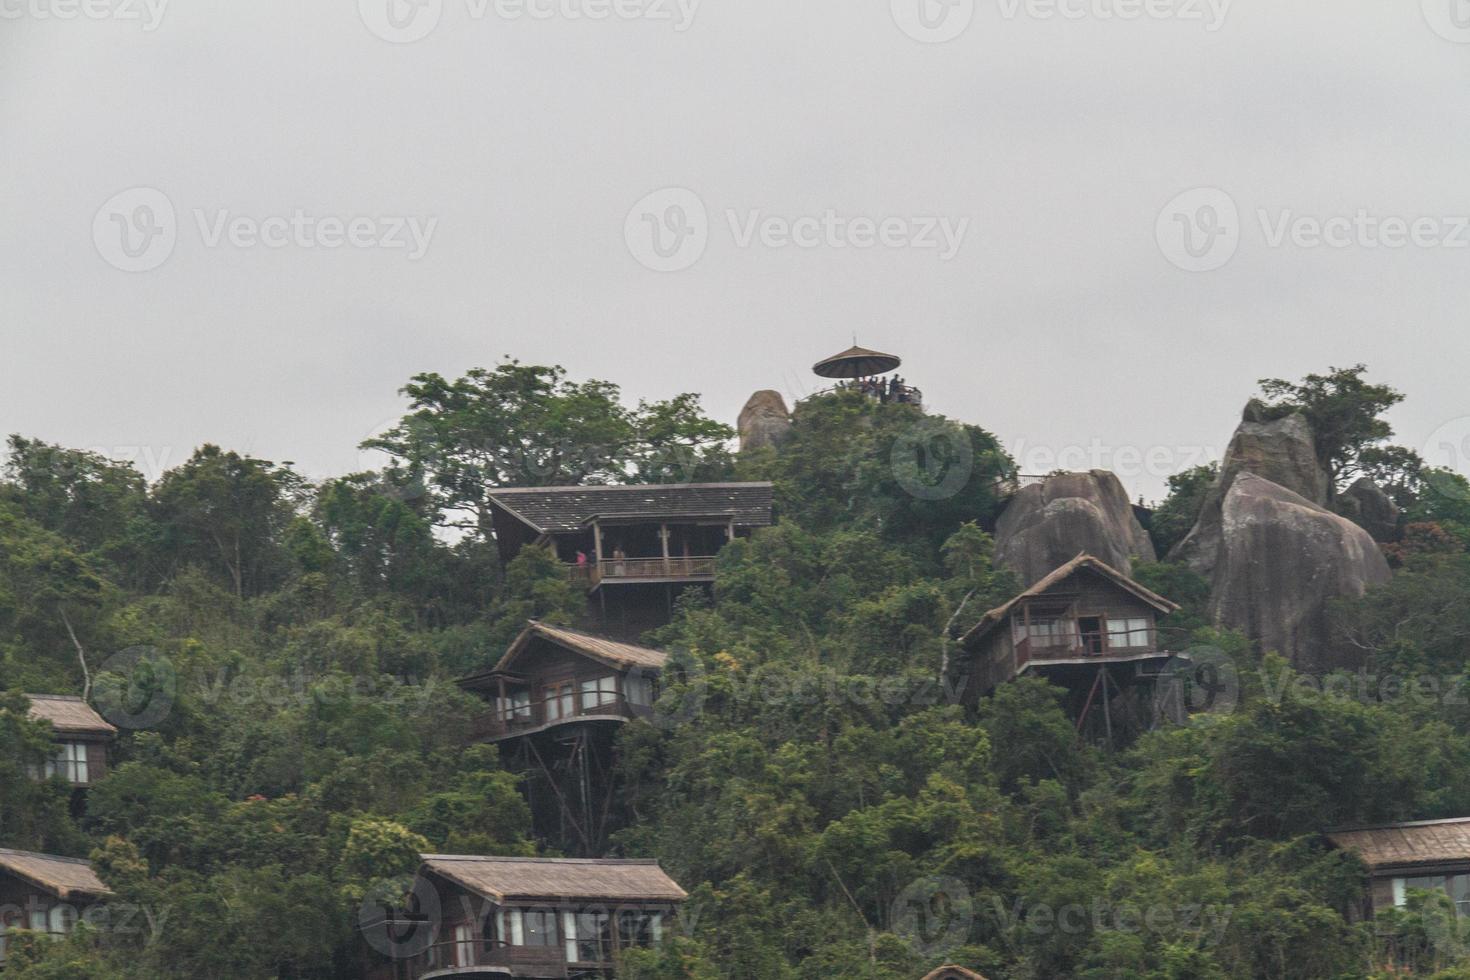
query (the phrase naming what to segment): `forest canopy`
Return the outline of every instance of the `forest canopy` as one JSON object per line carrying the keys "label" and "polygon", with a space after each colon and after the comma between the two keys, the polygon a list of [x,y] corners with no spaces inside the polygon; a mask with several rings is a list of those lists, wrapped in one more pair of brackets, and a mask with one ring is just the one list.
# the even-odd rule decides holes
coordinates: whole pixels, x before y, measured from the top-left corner
{"label": "forest canopy", "polygon": [[[207,444],[151,484],[126,462],[12,435],[0,479],[0,847],[90,858],[121,906],[139,911],[128,928],[84,924],[63,942],[10,931],[6,980],[146,980],[216,976],[242,980],[348,980],[358,975],[358,908],[371,890],[414,871],[419,852],[556,856],[536,835],[515,774],[470,732],[485,706],[453,682],[494,661],[529,618],[575,624],[585,603],[551,555],[533,548],[501,567],[486,498],[495,488],[603,483],[771,480],[778,523],[723,548],[712,593],[690,590],[650,641],[675,657],[658,724],[628,724],[618,739],[620,802],[630,816],[611,853],[656,859],[692,896],[663,949],[628,955],[619,975],[634,980],[914,980],[947,961],[1002,979],[1470,977],[1470,937],[1448,902],[1426,894],[1367,924],[1346,914],[1364,899],[1363,865],[1323,840],[1324,827],[1470,814],[1470,712],[1464,697],[1404,698],[1378,687],[1350,697],[1208,622],[1199,577],[1166,562],[1137,568],[1137,577],[1182,605],[1167,624],[1183,644],[1227,661],[1238,689],[1228,705],[1106,747],[1081,738],[1057,688],[1026,676],[969,708],[947,686],[963,632],[1022,586],[994,557],[992,533],[1016,466],[986,429],[845,391],[801,402],[780,445],[740,455],[694,393],[628,407],[617,384],[509,360],[453,380],[426,373],[408,381],[405,417],[367,446],[388,454],[385,469],[315,483],[285,464]],[[1462,694],[1470,619],[1470,491],[1461,479],[1391,447],[1383,412],[1403,397],[1355,369],[1263,384],[1273,411],[1305,411],[1328,435],[1318,446],[1337,486],[1366,473],[1391,486],[1402,513],[1391,583],[1334,611],[1376,676],[1434,674]],[[131,718],[113,749],[112,770],[79,804],[60,778],[34,778],[50,754],[48,727],[28,718],[23,691],[87,695]],[[1160,555],[1189,530],[1217,472],[1180,474],[1151,522]]]}

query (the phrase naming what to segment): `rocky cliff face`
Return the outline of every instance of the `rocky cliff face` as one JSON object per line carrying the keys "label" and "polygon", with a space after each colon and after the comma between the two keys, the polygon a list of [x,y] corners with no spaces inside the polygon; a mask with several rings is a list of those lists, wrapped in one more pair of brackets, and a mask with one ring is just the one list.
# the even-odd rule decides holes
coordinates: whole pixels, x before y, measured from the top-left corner
{"label": "rocky cliff face", "polygon": [[753,394],[741,412],[738,421],[741,451],[775,446],[784,438],[791,425],[790,413],[781,395],[773,390],[762,390]]}
{"label": "rocky cliff face", "polygon": [[1393,541],[1397,534],[1400,515],[1400,509],[1393,499],[1368,477],[1362,477],[1340,494],[1336,503],[1337,510],[1366,530],[1378,541]]}
{"label": "rocky cliff face", "polygon": [[1112,472],[1096,471],[1056,475],[1018,491],[1000,518],[995,535],[997,559],[1014,570],[1028,586],[1082,553],[1093,555],[1123,573],[1131,575],[1132,559],[1155,560],[1154,546],[1137,519],[1122,484]]}
{"label": "rocky cliff face", "polygon": [[1299,669],[1315,671],[1358,667],[1358,655],[1337,646],[1330,627],[1328,605],[1335,598],[1362,595],[1367,588],[1388,582],[1391,570],[1371,536],[1359,526],[1293,491],[1251,473],[1240,473],[1232,482],[1222,500],[1217,554],[1213,563],[1211,614],[1217,625],[1240,630],[1266,650],[1281,652]]}
{"label": "rocky cliff face", "polygon": [[1268,419],[1260,402],[1252,401],[1246,408],[1243,419],[1227,449],[1218,480],[1206,501],[1195,527],[1169,556],[1171,560],[1182,562],[1204,577],[1211,577],[1220,545],[1221,508],[1226,495],[1241,473],[1251,473],[1286,489],[1318,505],[1325,505],[1329,496],[1329,475],[1318,461],[1315,437],[1305,415],[1295,414],[1272,420]]}

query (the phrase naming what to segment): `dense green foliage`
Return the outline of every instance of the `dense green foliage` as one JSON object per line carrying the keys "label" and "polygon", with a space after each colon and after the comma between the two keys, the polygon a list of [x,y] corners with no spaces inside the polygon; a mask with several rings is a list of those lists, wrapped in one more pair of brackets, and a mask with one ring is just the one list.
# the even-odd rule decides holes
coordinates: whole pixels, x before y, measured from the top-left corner
{"label": "dense green foliage", "polygon": [[[480,705],[451,682],[496,656],[528,616],[575,620],[579,600],[548,554],[530,549],[502,572],[485,532],[484,491],[501,483],[737,476],[774,480],[780,524],[723,550],[713,598],[690,592],[655,640],[675,655],[656,723],[626,726],[620,740],[621,801],[631,819],[615,841],[619,853],[657,857],[692,893],[677,936],[661,950],[629,956],[621,975],[636,980],[911,980],[941,962],[959,962],[998,978],[1335,978],[1401,975],[1468,977],[1464,931],[1429,895],[1368,928],[1343,914],[1363,899],[1362,868],[1319,837],[1325,825],[1470,813],[1470,713],[1459,694],[1470,596],[1470,562],[1447,507],[1410,490],[1410,518],[1438,531],[1407,533],[1395,582],[1339,612],[1374,673],[1444,678],[1432,698],[1305,676],[1204,624],[1204,582],[1164,563],[1138,569],[1139,578],[1185,606],[1165,627],[1220,669],[1208,710],[1110,749],[1080,740],[1055,688],[1024,678],[967,707],[965,665],[954,637],[1018,588],[1012,575],[992,565],[989,534],[1014,467],[986,431],[847,393],[804,402],[782,447],[732,460],[693,396],[626,411],[609,383],[569,383],[559,370],[508,364],[455,381],[415,378],[410,415],[378,443],[396,458],[389,470],[311,485],[288,467],[206,446],[150,487],[126,464],[16,438],[0,486],[0,691],[0,793],[0,846],[91,856],[124,905],[144,911],[139,929],[85,928],[63,943],[11,934],[9,980],[346,979],[357,975],[354,930],[363,895],[412,869],[417,851],[535,854],[526,804],[492,749],[463,747]],[[65,786],[30,775],[47,755],[45,726],[28,721],[18,691],[82,692],[90,680],[95,701],[134,720],[117,745],[114,769],[73,816]],[[1206,470],[1179,478],[1153,529],[1176,539],[1211,476]],[[450,544],[434,528],[453,523],[465,533]]]}

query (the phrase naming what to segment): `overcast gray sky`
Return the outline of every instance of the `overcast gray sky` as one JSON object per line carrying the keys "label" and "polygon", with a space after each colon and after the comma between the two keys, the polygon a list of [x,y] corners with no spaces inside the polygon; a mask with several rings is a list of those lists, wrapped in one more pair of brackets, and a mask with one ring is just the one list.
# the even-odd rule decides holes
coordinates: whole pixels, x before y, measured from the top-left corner
{"label": "overcast gray sky", "polygon": [[1133,493],[1158,496],[1166,473],[1220,452],[1255,381],[1362,361],[1410,397],[1393,415],[1402,441],[1445,461],[1470,433],[1465,302],[1470,280],[1470,2],[1454,0],[858,0],[255,0],[0,0],[0,429],[135,458],[151,477],[207,440],[331,476],[360,468],[355,444],[401,412],[400,386],[418,370],[454,374],[508,355],[618,382],[632,399],[701,391],[712,414],[732,422],[751,391],[771,386],[794,398],[815,387],[809,365],[852,341],[897,352],[935,410],[991,428],[1028,468],[1116,467]]}

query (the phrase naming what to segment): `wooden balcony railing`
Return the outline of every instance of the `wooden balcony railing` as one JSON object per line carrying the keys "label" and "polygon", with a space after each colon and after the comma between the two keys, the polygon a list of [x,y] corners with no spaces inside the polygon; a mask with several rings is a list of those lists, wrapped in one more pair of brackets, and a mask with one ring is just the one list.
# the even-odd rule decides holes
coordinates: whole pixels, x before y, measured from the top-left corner
{"label": "wooden balcony railing", "polygon": [[[508,710],[493,711],[476,719],[471,729],[471,738],[478,741],[503,737],[561,722],[569,722],[584,718],[621,718],[629,720],[650,715],[652,707],[630,703],[622,694],[599,694],[600,704],[584,703],[582,693],[578,691],[571,696],[572,705],[570,713],[563,710],[565,697],[540,701]],[[558,703],[554,713],[548,706],[553,701]]]}
{"label": "wooden balcony railing", "polygon": [[[567,977],[569,973],[563,946],[513,946],[476,939],[471,941],[448,941],[436,943],[408,962],[403,974],[410,980],[428,976],[447,979],[462,975],[466,977],[506,976]],[[504,972],[483,970],[487,968],[502,968]]]}
{"label": "wooden balcony railing", "polygon": [[1087,658],[1125,657],[1152,653],[1158,650],[1157,631],[1152,629],[1148,631],[1147,645],[1133,646],[1114,645],[1109,634],[1075,632],[1070,636],[1059,638],[1053,637],[1050,643],[1037,643],[1031,638],[1023,638],[1016,645],[1016,663],[1017,669],[1030,662]]}
{"label": "wooden balcony railing", "polygon": [[567,566],[568,574],[573,582],[582,584],[590,590],[604,582],[623,582],[645,580],[670,579],[681,581],[706,581],[715,579],[716,558],[712,557],[644,558],[606,559],[602,561]]}

